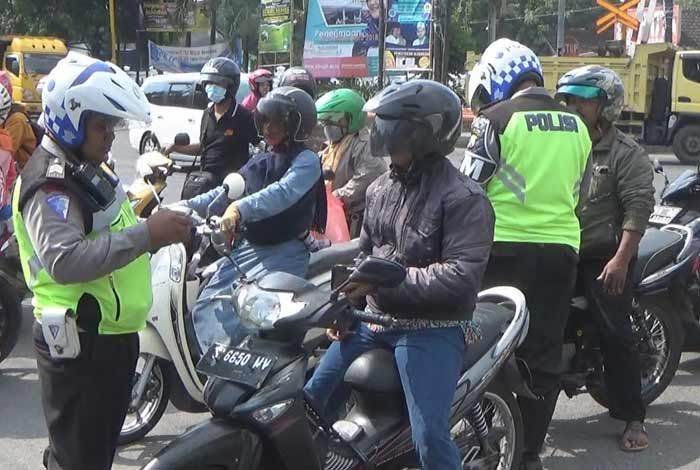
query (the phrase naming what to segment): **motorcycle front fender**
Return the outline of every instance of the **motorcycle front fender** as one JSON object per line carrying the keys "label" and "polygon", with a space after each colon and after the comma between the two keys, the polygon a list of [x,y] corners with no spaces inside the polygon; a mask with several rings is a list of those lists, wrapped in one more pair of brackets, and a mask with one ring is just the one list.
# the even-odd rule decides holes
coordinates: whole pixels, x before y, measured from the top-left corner
{"label": "motorcycle front fender", "polygon": [[257,470],[262,456],[262,444],[260,439],[255,433],[232,422],[228,422],[218,418],[212,418],[192,428],[180,436],[159,452],[142,470],[204,470],[212,468],[223,470]]}

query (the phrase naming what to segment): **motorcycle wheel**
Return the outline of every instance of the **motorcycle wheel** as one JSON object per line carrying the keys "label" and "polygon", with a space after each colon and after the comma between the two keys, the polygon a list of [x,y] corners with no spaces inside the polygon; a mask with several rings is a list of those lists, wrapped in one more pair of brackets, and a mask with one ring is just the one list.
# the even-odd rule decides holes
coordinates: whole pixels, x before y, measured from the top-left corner
{"label": "motorcycle wheel", "polygon": [[497,460],[485,459],[477,436],[465,415],[452,427],[451,434],[460,451],[462,462],[462,468],[483,468],[491,470],[518,470],[524,443],[524,429],[521,413],[515,396],[503,383],[493,382],[480,400],[489,430],[489,440],[494,448],[498,450],[499,454]]}
{"label": "motorcycle wheel", "polygon": [[[125,445],[138,441],[147,435],[158,423],[164,413],[169,401],[170,391],[170,375],[166,374],[158,359],[154,364],[144,392],[144,397],[141,404],[137,409],[129,407],[127,414],[118,439],[118,445]],[[146,360],[146,354],[141,354],[138,361],[133,383],[137,383]]]}
{"label": "motorcycle wheel", "polygon": [[[640,358],[642,373],[642,399],[646,407],[660,396],[672,381],[678,367],[685,338],[685,334],[680,320],[669,300],[663,297],[658,296],[644,299],[640,303],[640,314],[637,318],[633,318],[633,329],[638,332],[643,331],[644,327],[649,332],[651,352],[640,351]],[[594,400],[602,406],[608,408],[609,404],[605,387],[591,390],[590,394]],[[641,344],[640,349],[645,347],[645,344]],[[638,322],[644,321],[643,325]]]}
{"label": "motorcycle wheel", "polygon": [[16,345],[20,331],[22,319],[22,308],[19,293],[4,279],[0,277],[0,362],[2,362],[10,353]]}
{"label": "motorcycle wheel", "polygon": [[139,154],[142,155],[145,153],[153,151],[160,151],[160,145],[158,140],[156,136],[150,132],[147,132],[142,138],[139,148]]}

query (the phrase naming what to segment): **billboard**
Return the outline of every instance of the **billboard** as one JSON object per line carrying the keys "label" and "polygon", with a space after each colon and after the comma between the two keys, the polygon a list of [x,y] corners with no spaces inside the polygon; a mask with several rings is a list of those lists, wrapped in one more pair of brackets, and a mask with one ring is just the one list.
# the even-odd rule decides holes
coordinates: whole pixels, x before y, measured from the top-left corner
{"label": "billboard", "polygon": [[385,65],[387,69],[402,68],[415,69],[425,69],[430,68],[430,38],[432,14],[432,2],[424,0],[393,0],[387,12],[385,47],[387,52],[385,56]]}
{"label": "billboard", "polygon": [[175,1],[143,0],[143,7],[144,28],[146,31],[157,32],[194,31],[208,31],[210,27],[209,19],[206,13],[205,2],[193,2],[193,6],[188,11],[184,12],[184,21],[178,21],[177,3]]}
{"label": "billboard", "polygon": [[[309,4],[304,51],[304,65],[316,76],[320,78],[372,77],[378,74],[378,58],[380,5],[379,0],[309,0]],[[402,68],[428,68],[430,64],[430,37],[432,14],[432,5],[430,0],[384,0],[386,9],[385,64],[387,69]]]}
{"label": "billboard", "polygon": [[172,47],[159,45],[149,40],[148,44],[149,58],[150,64],[158,70],[174,73],[189,72],[199,72],[204,64],[213,57],[226,56],[230,56],[230,49],[228,43],[221,43],[213,45],[198,47]]}
{"label": "billboard", "polygon": [[262,0],[261,4],[262,10],[262,18],[260,26],[258,49],[259,53],[279,53],[290,52],[292,33],[291,8],[291,0]]}

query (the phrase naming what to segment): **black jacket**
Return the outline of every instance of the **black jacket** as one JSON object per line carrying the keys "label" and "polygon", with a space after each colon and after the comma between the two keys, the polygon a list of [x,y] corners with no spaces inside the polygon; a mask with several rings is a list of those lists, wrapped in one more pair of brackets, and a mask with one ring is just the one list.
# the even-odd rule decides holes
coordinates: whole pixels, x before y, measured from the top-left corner
{"label": "black jacket", "polygon": [[488,261],[493,238],[494,214],[490,203],[478,184],[462,174],[445,158],[438,158],[420,168],[414,168],[407,173],[394,169],[378,178],[368,189],[363,227],[360,239],[361,248],[364,253],[395,260],[407,266],[407,277],[398,288],[381,289],[367,300],[373,310],[393,315],[399,318],[422,318],[434,320],[470,320]]}

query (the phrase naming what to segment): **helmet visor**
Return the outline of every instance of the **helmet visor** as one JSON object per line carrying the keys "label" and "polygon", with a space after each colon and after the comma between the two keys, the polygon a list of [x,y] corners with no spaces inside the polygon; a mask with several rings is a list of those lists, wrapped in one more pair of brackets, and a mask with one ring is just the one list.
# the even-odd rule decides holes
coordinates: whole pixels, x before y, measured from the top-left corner
{"label": "helmet visor", "polygon": [[290,129],[291,125],[290,118],[293,105],[276,100],[263,98],[258,102],[254,116],[255,125],[258,132],[259,136],[263,137],[267,128],[267,133],[286,133],[292,136],[296,134],[296,129]]}
{"label": "helmet visor", "polygon": [[423,132],[419,132],[425,125],[418,122],[402,119],[392,119],[376,116],[370,133],[370,147],[372,155],[376,157],[385,157],[392,154],[409,152],[413,153],[413,144],[416,133],[423,134]]}
{"label": "helmet visor", "polygon": [[585,99],[593,99],[598,98],[604,95],[604,91],[597,87],[588,85],[564,85],[559,87],[556,93],[556,97],[563,97],[567,95],[574,96]]}
{"label": "helmet visor", "polygon": [[343,112],[318,112],[318,121],[322,123],[338,124],[342,119],[346,117],[346,114]]}

